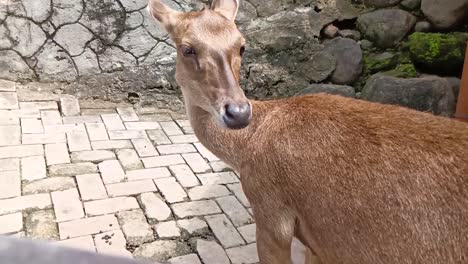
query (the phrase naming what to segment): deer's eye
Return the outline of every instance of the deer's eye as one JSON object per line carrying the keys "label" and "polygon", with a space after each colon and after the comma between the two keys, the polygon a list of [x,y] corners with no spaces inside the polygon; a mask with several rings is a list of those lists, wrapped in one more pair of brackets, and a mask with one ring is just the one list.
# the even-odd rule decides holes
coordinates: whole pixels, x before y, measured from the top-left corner
{"label": "deer's eye", "polygon": [[196,55],[196,51],[192,47],[185,45],[183,45],[182,47],[181,45],[181,49],[184,56],[189,57],[187,56],[192,56]]}
{"label": "deer's eye", "polygon": [[241,46],[240,51],[240,56],[243,56],[245,52],[245,46]]}

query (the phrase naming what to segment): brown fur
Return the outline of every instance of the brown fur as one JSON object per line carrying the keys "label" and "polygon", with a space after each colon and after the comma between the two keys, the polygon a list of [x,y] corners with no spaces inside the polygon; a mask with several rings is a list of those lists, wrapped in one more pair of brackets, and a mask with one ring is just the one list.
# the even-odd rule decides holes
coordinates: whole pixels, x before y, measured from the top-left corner
{"label": "brown fur", "polygon": [[316,253],[321,263],[379,264],[384,263],[468,264],[468,124],[394,106],[383,105],[324,94],[272,101],[252,101],[253,115],[250,125],[244,130],[229,130],[221,126],[219,117],[224,104],[233,100],[245,100],[242,90],[229,79],[234,76],[238,84],[240,59],[234,52],[243,40],[231,21],[220,16],[214,9],[189,14],[176,14],[179,18],[175,24],[165,25],[179,47],[183,40],[197,43],[202,68],[197,69],[179,53],[177,67],[177,79],[183,90],[190,121],[198,138],[212,152],[240,172],[242,185],[247,196],[252,205],[257,226],[257,243],[261,264],[279,264],[290,263],[290,247],[292,238],[295,234],[305,245]]}

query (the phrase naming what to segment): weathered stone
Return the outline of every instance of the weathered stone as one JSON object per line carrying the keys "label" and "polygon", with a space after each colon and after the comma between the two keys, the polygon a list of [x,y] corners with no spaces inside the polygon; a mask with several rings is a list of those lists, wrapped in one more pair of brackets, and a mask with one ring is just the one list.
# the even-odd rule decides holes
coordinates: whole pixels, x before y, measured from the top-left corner
{"label": "weathered stone", "polygon": [[63,191],[68,189],[75,188],[75,180],[71,177],[56,177],[54,178],[48,178],[36,181],[25,183],[23,186],[23,194],[25,195],[42,193],[46,193],[58,191]]}
{"label": "weathered stone", "polygon": [[146,244],[141,245],[140,247],[136,249],[134,253],[134,257],[139,260],[155,262],[156,261],[164,261],[171,258],[178,256],[185,255],[191,253],[189,246],[181,242],[175,241],[166,241],[162,240],[160,241],[156,241],[152,243]]}
{"label": "weathered stone", "polygon": [[441,29],[449,29],[464,21],[468,14],[468,0],[453,0],[449,1],[429,0],[422,0],[421,5],[421,9],[426,17],[436,28]]}
{"label": "weathered stone", "polygon": [[202,220],[198,218],[194,218],[190,219],[186,219],[177,221],[177,225],[184,231],[188,233],[191,236],[202,235],[208,232],[209,230],[208,226],[205,221]]}
{"label": "weathered stone", "polygon": [[14,45],[10,37],[9,32],[3,23],[1,26],[0,24],[0,49],[11,49],[13,46]]}
{"label": "weathered stone", "polygon": [[219,244],[214,241],[209,241],[200,239],[196,241],[196,249],[200,256],[204,264],[227,264],[231,263],[228,258],[224,250]]}
{"label": "weathered stone", "polygon": [[15,213],[13,214],[12,214],[0,216],[0,235],[7,235],[17,233],[23,230],[23,218],[22,213]]}
{"label": "weathered stone", "polygon": [[101,71],[99,67],[98,60],[96,55],[91,49],[87,48],[86,48],[83,53],[78,56],[73,58],[79,74],[81,76],[91,75],[95,74],[99,74]]}
{"label": "weathered stone", "polygon": [[116,47],[112,46],[107,48],[102,54],[98,54],[99,64],[101,68],[104,72],[120,71],[127,67],[131,67],[136,66],[136,59],[130,54]]}
{"label": "weathered stone", "polygon": [[238,228],[238,230],[239,232],[247,243],[252,243],[256,241],[256,224],[250,224]]}
{"label": "weathered stone", "polygon": [[149,35],[149,33],[141,27],[134,30],[127,31],[123,33],[119,43],[122,48],[126,51],[138,57],[139,57],[149,52],[155,46],[157,42]]}
{"label": "weathered stone", "polygon": [[430,23],[426,21],[420,21],[416,23],[415,27],[415,31],[418,32],[427,32],[431,31],[432,27]]}
{"label": "weathered stone", "polygon": [[365,68],[365,72],[368,73],[373,74],[382,71],[386,71],[392,69],[393,69],[397,66],[399,62],[399,58],[397,54],[390,52],[382,52],[384,53],[374,54],[367,54],[365,60],[364,59]]}
{"label": "weathered stone", "polygon": [[195,254],[191,254],[183,256],[177,257],[176,257],[169,259],[168,262],[172,264],[201,264],[199,257]]}
{"label": "weathered stone", "polygon": [[[147,4],[147,1],[143,0],[121,0],[121,2],[127,12],[143,9]],[[143,12],[145,11],[144,9]]]}
{"label": "weathered stone", "polygon": [[337,36],[339,31],[339,29],[335,26],[332,24],[330,24],[326,26],[323,31],[324,35],[329,38],[333,38]]}
{"label": "weathered stone", "polygon": [[66,49],[71,56],[76,56],[82,54],[84,50],[86,43],[93,38],[93,34],[86,28],[79,24],[72,24],[70,25],[66,25],[60,28],[57,32],[54,38],[56,42]]}
{"label": "weathered stone", "polygon": [[116,217],[112,215],[102,215],[104,216],[91,217],[60,223],[59,224],[60,239],[70,238],[101,233],[106,231],[119,230],[119,225]]}
{"label": "weathered stone", "polygon": [[320,93],[327,93],[336,95],[340,95],[354,98],[356,95],[354,88],[350,86],[337,85],[329,84],[311,84],[305,89],[296,94],[296,96],[300,96],[304,95]]}
{"label": "weathered stone", "polygon": [[115,159],[115,155],[114,152],[105,150],[98,150],[94,151],[87,151],[73,152],[71,155],[71,160],[74,162],[102,162],[102,161]]}
{"label": "weathered stone", "polygon": [[341,30],[339,31],[339,35],[344,38],[349,38],[355,40],[355,41],[359,41],[361,39],[361,35],[359,31],[347,29],[343,30]]}
{"label": "weathered stone", "polygon": [[16,171],[11,171],[1,172],[0,175],[0,199],[10,198],[20,196],[21,194],[21,180],[20,173],[17,169]]}
{"label": "weathered stone", "polygon": [[376,7],[380,8],[385,7],[393,6],[399,3],[402,0],[364,0],[364,2],[367,6]]}
{"label": "weathered stone", "polygon": [[[127,12],[126,17],[125,25],[127,29],[135,29],[143,25],[143,20],[144,22],[143,15],[138,11],[134,12],[128,13]],[[146,29],[145,31],[147,32]],[[143,12],[145,12],[144,10]]]}
{"label": "weathered stone", "polygon": [[452,87],[456,101],[458,99],[460,87],[461,85],[461,80],[459,78],[453,77],[447,77],[449,78],[445,78],[448,80]]}
{"label": "weathered stone", "polygon": [[254,244],[252,244],[235,248],[230,248],[225,251],[228,255],[230,259],[233,264],[257,263],[258,263],[259,259],[257,251],[257,246],[254,242]]}
{"label": "weathered stone", "polygon": [[357,26],[363,35],[382,48],[389,48],[394,46],[406,36],[411,30],[416,22],[416,18],[408,12],[397,9],[383,9],[364,14],[359,17],[357,21]]}
{"label": "weathered stone", "polygon": [[119,230],[111,231],[96,235],[95,234],[94,243],[96,246],[97,252],[101,254],[111,255],[130,258],[133,256],[126,248],[126,241],[123,233]]}
{"label": "weathered stone", "polygon": [[421,0],[404,0],[399,4],[405,9],[411,11],[419,9],[419,8],[421,4]]}
{"label": "weathered stone", "polygon": [[363,90],[362,94],[362,98],[370,101],[382,103],[399,105],[426,112],[431,112],[437,115],[448,116],[453,116],[455,105],[455,99],[453,94],[453,90],[449,82],[445,79],[433,76],[411,79],[402,79],[376,74],[370,78]]}
{"label": "weathered stone", "polygon": [[59,236],[57,225],[55,222],[53,210],[44,210],[42,211],[34,211],[28,213],[25,219],[25,227],[26,235],[31,238],[45,240],[58,240]]}
{"label": "weathered stone", "polygon": [[31,18],[34,21],[38,23],[44,22],[49,16],[51,12],[51,1],[49,0],[23,0],[22,3],[25,12],[23,13],[22,11],[19,15],[24,15]]}
{"label": "weathered stone", "polygon": [[331,74],[331,81],[338,84],[350,84],[356,81],[362,71],[363,61],[363,57],[361,49],[359,45],[354,40],[346,38],[336,38],[329,41],[325,42],[325,50],[331,54],[336,57],[336,67],[335,71]]}
{"label": "weathered stone", "polygon": [[170,221],[168,222],[161,222],[156,225],[156,231],[160,239],[161,238],[176,238],[180,237],[181,233],[181,232],[175,221]]}
{"label": "weathered stone", "polygon": [[49,40],[42,48],[37,55],[37,60],[36,71],[42,81],[73,81],[77,77],[77,73],[72,60],[67,53],[58,46]]}
{"label": "weathered stone", "polygon": [[233,225],[225,215],[221,214],[221,215],[206,216],[205,218],[208,224],[217,238],[223,246],[225,248],[229,248],[231,247],[243,245],[244,241]]}
{"label": "weathered stone", "polygon": [[72,164],[66,164],[54,165],[49,167],[49,176],[53,177],[62,176],[72,176],[84,174],[96,173],[98,172],[97,165],[96,165],[92,163],[76,163]]}
{"label": "weathered stone", "polygon": [[101,200],[86,202],[84,204],[86,212],[88,216],[94,216],[98,215],[111,214],[127,210],[138,209],[139,207],[136,199],[132,197],[118,197],[116,198],[112,198]]}
{"label": "weathered stone", "polygon": [[147,222],[145,216],[141,210],[134,210],[130,211],[126,211],[117,213],[118,220],[120,225],[127,240],[130,245],[140,245],[144,243],[153,241],[154,239],[153,232],[151,228]]}
{"label": "weathered stone", "polygon": [[121,32],[124,28],[125,22],[125,12],[116,1],[110,0],[86,0],[86,9],[80,21],[84,25],[94,33],[94,35],[98,36],[107,43],[112,43]]}
{"label": "weathered stone", "polygon": [[13,40],[14,45],[13,49],[19,53],[23,56],[31,56],[42,46],[46,39],[46,36],[40,27],[31,21],[26,19],[17,17],[9,16],[6,20],[6,26],[9,30],[10,36]]}
{"label": "weathered stone", "polygon": [[152,66],[156,64],[166,65],[174,62],[176,57],[176,51],[174,47],[170,46],[164,42],[160,42],[151,51],[142,62],[143,65],[148,65]]}
{"label": "weathered stone", "polygon": [[53,14],[51,18],[51,22],[56,26],[59,26],[65,24],[69,24],[77,22],[81,16],[83,11],[84,5],[83,1],[69,0],[54,0],[53,3]]}
{"label": "weathered stone", "polygon": [[175,215],[180,218],[184,218],[194,216],[199,216],[212,214],[221,213],[221,211],[217,204],[213,201],[209,200],[205,201],[189,202],[184,203],[180,203],[172,205],[172,209],[173,209]]}
{"label": "weathered stone", "polygon": [[158,221],[165,221],[171,218],[171,210],[162,199],[153,193],[142,193],[138,198],[143,209],[150,223],[154,223]]}
{"label": "weathered stone", "polygon": [[157,22],[155,18],[154,18],[147,12],[143,11],[142,14],[144,18],[143,27],[144,28],[150,33],[152,37],[158,40],[164,40],[168,38],[168,36],[166,32],[165,34],[164,28]]}

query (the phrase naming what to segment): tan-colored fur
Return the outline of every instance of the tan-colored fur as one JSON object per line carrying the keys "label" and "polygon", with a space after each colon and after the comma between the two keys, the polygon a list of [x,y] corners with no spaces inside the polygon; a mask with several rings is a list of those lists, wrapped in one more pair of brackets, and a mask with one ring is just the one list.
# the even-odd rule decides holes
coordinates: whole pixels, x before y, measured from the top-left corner
{"label": "tan-colored fur", "polygon": [[[225,9],[222,17],[215,9],[185,14],[166,10],[174,20],[161,18],[161,8],[151,9],[160,0],[150,0],[150,10],[162,22],[178,46],[177,79],[182,88],[190,121],[198,138],[212,152],[240,172],[242,185],[247,196],[252,205],[257,226],[257,244],[261,264],[279,264],[290,263],[290,248],[292,237],[296,236],[318,256],[320,263],[378,264],[385,263],[468,264],[468,124],[402,108],[323,94],[273,101],[251,101],[253,112],[249,127],[241,130],[231,130],[224,128],[220,120],[223,104],[246,99],[238,84],[240,61],[237,51],[244,41]],[[196,48],[198,65],[181,54],[180,46],[188,43]]]}

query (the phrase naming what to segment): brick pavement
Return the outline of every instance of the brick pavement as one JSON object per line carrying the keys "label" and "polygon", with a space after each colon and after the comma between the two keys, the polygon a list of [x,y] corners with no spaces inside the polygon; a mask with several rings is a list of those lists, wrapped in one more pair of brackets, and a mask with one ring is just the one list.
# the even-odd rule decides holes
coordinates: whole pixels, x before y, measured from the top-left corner
{"label": "brick pavement", "polygon": [[183,116],[154,109],[118,105],[113,108],[96,106],[92,109],[81,108],[80,103],[75,97],[67,95],[55,96],[49,101],[22,100],[16,93],[16,83],[4,81],[0,91],[0,234],[42,239],[70,247],[152,261],[166,261],[177,264],[199,263],[212,264],[235,263],[258,263],[255,247],[255,227],[249,203],[242,192],[238,176],[199,143],[188,122]]}

